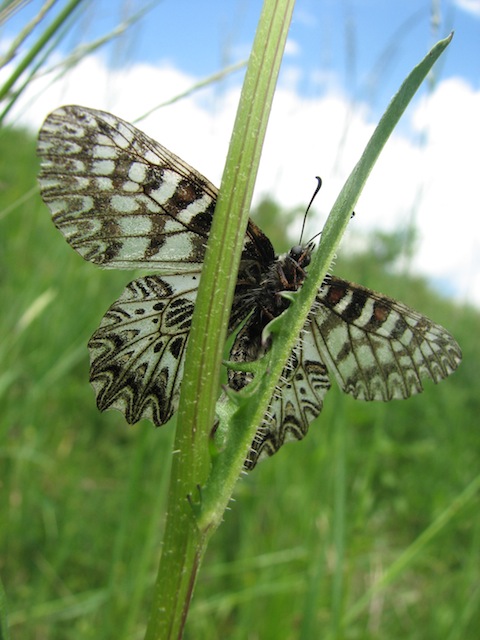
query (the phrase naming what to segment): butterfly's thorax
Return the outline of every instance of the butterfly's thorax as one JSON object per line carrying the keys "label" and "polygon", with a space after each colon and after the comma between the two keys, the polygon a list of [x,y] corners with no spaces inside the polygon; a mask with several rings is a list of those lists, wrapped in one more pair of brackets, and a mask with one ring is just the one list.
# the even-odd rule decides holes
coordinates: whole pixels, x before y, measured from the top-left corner
{"label": "butterfly's thorax", "polygon": [[[262,338],[263,331],[267,324],[286,310],[291,302],[282,293],[286,291],[297,291],[304,282],[306,275],[305,268],[309,265],[313,245],[303,246],[295,246],[287,253],[275,258],[265,270],[257,286],[248,292],[248,306],[254,310],[238,334],[230,355],[232,361],[248,362],[259,358],[269,348]],[[238,390],[250,382],[251,376],[242,372],[231,371],[229,375],[229,383]]]}
{"label": "butterfly's thorax", "polygon": [[256,293],[258,298],[256,302],[261,313],[261,318],[267,322],[262,322],[262,330],[266,324],[286,310],[289,305],[289,300],[281,294],[285,291],[297,291],[301,286],[305,280],[306,274],[305,267],[310,263],[311,248],[297,247],[293,247],[289,253],[279,256],[269,267]]}

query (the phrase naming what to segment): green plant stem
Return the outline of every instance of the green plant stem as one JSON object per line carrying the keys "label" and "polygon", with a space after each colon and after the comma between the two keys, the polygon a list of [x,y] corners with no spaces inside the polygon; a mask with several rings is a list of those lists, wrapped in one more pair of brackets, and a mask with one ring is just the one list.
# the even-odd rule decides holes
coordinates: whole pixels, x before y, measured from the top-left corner
{"label": "green plant stem", "polygon": [[[210,537],[218,526],[231,495],[219,491],[215,509],[209,509],[209,517],[200,519],[202,492],[210,471],[210,436],[217,398],[223,349],[255,180],[274,91],[295,0],[265,0],[248,66],[206,254],[188,345],[179,409],[164,543],[146,640],[181,638],[198,569]],[[238,479],[243,460],[233,472]]]}
{"label": "green plant stem", "polygon": [[55,4],[56,0],[47,0],[34,17],[16,37],[15,37],[8,50],[0,59],[0,68],[9,63],[17,54],[20,47],[45,16],[53,5]]}

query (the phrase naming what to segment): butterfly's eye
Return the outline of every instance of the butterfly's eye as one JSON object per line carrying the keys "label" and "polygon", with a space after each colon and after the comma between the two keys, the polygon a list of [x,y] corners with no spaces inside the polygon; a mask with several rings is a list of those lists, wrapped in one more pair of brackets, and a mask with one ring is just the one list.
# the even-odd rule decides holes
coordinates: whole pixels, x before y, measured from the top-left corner
{"label": "butterfly's eye", "polygon": [[290,258],[296,262],[299,266],[304,267],[309,266],[311,259],[311,251],[303,246],[297,245],[291,249],[289,254]]}
{"label": "butterfly's eye", "polygon": [[297,262],[301,257],[304,251],[303,247],[301,245],[297,245],[293,247],[292,247],[289,254],[291,258]]}
{"label": "butterfly's eye", "polygon": [[311,254],[309,253],[304,253],[301,267],[305,267],[309,265],[311,261]]}

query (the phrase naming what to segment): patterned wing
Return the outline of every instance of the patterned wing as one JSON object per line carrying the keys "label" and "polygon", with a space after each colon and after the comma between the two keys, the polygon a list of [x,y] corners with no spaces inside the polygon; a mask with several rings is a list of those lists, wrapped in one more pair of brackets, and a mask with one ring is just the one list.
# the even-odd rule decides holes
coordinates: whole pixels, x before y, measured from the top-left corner
{"label": "patterned wing", "polygon": [[[437,383],[452,373],[461,361],[461,350],[452,336],[442,327],[399,302],[360,286],[332,276],[327,279],[319,292],[302,336],[294,350],[279,382],[262,425],[258,429],[245,467],[250,470],[262,459],[273,454],[287,441],[302,439],[307,433],[309,425],[322,411],[324,397],[330,386],[329,373],[333,374],[342,390],[358,399],[388,401],[392,399],[403,399],[422,391],[422,378],[429,378]],[[263,350],[253,341],[244,339],[249,333],[248,322],[240,333],[232,350],[231,360],[248,361],[260,356]],[[240,372],[230,371],[229,386],[239,389],[249,382],[251,375]],[[247,349],[248,341],[252,350]]]}
{"label": "patterned wing", "polygon": [[[209,181],[178,157],[130,124],[111,114],[78,106],[66,106],[58,109],[48,116],[39,134],[38,153],[42,162],[39,180],[42,198],[51,210],[54,223],[70,244],[83,258],[104,268],[151,269],[167,274],[200,273],[218,191]],[[239,273],[233,317],[237,320],[245,315],[243,298],[247,297],[252,286],[258,286],[265,268],[276,258],[269,240],[250,219],[247,229]]]}
{"label": "patterned wing", "polygon": [[310,335],[306,333],[292,353],[280,379],[262,424],[257,431],[244,467],[249,470],[253,469],[259,461],[277,452],[285,442],[304,439],[310,424],[320,413],[323,407],[323,400],[326,393],[331,386],[326,366],[321,360]]}
{"label": "patterned wing", "polygon": [[330,276],[318,293],[307,330],[311,331],[317,349],[328,369],[335,377],[342,390],[358,399],[386,401],[405,398],[422,391],[422,378],[430,378],[436,383],[448,376],[457,368],[462,356],[460,348],[452,336],[442,327],[399,302],[358,285]]}
{"label": "patterned wing", "polygon": [[126,288],[121,296],[108,310],[89,342],[91,359],[90,378],[97,397],[97,405],[100,410],[115,408],[123,412],[128,423],[134,423],[143,418],[148,418],[158,426],[165,424],[177,409],[180,384],[183,373],[184,356],[198,284],[196,276],[150,276],[133,281]]}
{"label": "patterned wing", "polygon": [[41,160],[40,187],[42,198],[51,210],[54,223],[74,249],[84,258],[104,268],[152,268],[167,273],[200,272],[218,190],[211,183],[179,158],[130,124],[110,114],[77,106],[66,106],[58,109],[48,116],[40,132],[38,150]]}
{"label": "patterned wing", "polygon": [[[84,258],[104,268],[149,269],[161,271],[166,277],[140,279],[131,283],[117,302],[112,305],[89,343],[91,354],[91,379],[100,409],[116,408],[125,413],[128,422],[135,422],[142,417],[150,418],[158,425],[166,422],[176,410],[185,349],[198,282],[195,276],[201,272],[205,249],[217,197],[217,189],[207,180],[179,158],[130,124],[110,114],[78,106],[64,106],[49,115],[40,131],[38,148],[41,164],[39,179],[41,195],[51,211],[54,223],[74,249]],[[272,244],[253,222],[249,221],[246,234],[230,323],[231,331],[250,312],[254,303],[250,290],[259,286],[265,270],[275,258]]]}

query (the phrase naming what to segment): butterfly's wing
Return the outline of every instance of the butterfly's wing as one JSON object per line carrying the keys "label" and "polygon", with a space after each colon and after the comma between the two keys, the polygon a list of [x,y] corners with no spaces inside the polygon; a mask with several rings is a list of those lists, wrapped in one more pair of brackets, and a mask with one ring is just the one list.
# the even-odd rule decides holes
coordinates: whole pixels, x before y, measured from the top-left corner
{"label": "butterfly's wing", "polygon": [[110,114],[76,106],[64,106],[49,115],[40,131],[38,149],[41,160],[39,180],[42,198],[51,210],[54,223],[74,249],[86,259],[104,268],[148,268],[170,273],[200,271],[217,194],[216,188],[179,158],[131,125]]}
{"label": "butterfly's wing", "polygon": [[461,350],[452,336],[442,327],[401,303],[363,287],[332,276],[327,279],[319,291],[313,308],[301,337],[279,382],[262,425],[258,430],[245,466],[251,470],[261,458],[272,455],[287,441],[304,438],[310,423],[322,410],[324,396],[330,386],[329,375],[333,375],[342,390],[358,399],[386,401],[407,398],[422,391],[422,379],[430,379],[437,383],[452,373],[461,361]]}
{"label": "butterfly's wing", "polygon": [[387,401],[407,398],[423,390],[422,379],[431,379],[436,383],[450,375],[457,367],[462,357],[460,348],[455,340],[444,328],[403,304],[386,296],[363,287],[332,276],[319,291],[311,316],[310,329],[317,349],[342,390],[358,399]]}
{"label": "butterfly's wing", "polygon": [[320,413],[323,407],[323,399],[331,385],[327,369],[313,343],[307,334],[297,344],[291,355],[283,371],[261,426],[257,430],[244,466],[248,470],[253,469],[259,460],[272,455],[286,442],[303,439],[307,433],[309,425]]}
{"label": "butterfly's wing", "polygon": [[[132,125],[111,114],[79,106],[64,106],[51,113],[44,122],[39,135],[38,151],[41,161],[39,181],[42,198],[51,210],[53,221],[72,247],[85,259],[105,268],[134,269],[139,268],[160,271],[164,274],[200,273],[218,191],[210,182],[181,159]],[[241,270],[246,280],[256,276],[258,260],[273,259],[273,248],[262,232],[250,221],[245,240]]]}
{"label": "butterfly's wing", "polygon": [[[256,433],[244,466],[248,470],[253,469],[259,460],[272,455],[286,442],[301,439],[306,435],[310,423],[322,410],[324,397],[330,386],[330,382],[326,366],[322,361],[310,334],[302,331],[302,336],[292,352],[279,380],[265,416]],[[230,352],[230,362],[245,363],[256,360],[264,354],[267,348],[262,339],[263,325],[261,321],[262,312],[258,307],[244,324],[236,336]],[[240,391],[252,380],[253,374],[247,371],[230,368],[228,372],[228,384],[231,389]]]}
{"label": "butterfly's wing", "polygon": [[[205,178],[182,160],[132,125],[111,114],[78,106],[65,106],[49,114],[40,132],[38,147],[41,164],[39,179],[41,195],[51,211],[54,223],[74,249],[85,259],[105,268],[133,269],[138,268],[160,271],[162,278],[144,278],[132,282],[107,312],[89,344],[91,355],[91,379],[100,409],[116,408],[124,412],[129,422],[135,422],[142,417],[150,418],[157,424],[164,424],[176,410],[186,342],[207,240],[217,197],[217,189]],[[231,331],[251,310],[250,290],[260,282],[265,265],[274,260],[272,244],[253,222],[249,220],[230,321]]]}
{"label": "butterfly's wing", "polygon": [[149,276],[135,280],[128,285],[118,300],[109,308],[89,342],[91,360],[90,379],[97,395],[97,405],[100,410],[115,408],[123,412],[128,423],[134,423],[143,418],[148,418],[158,426],[166,423],[177,409],[184,362],[184,357],[198,284],[198,276]]}

